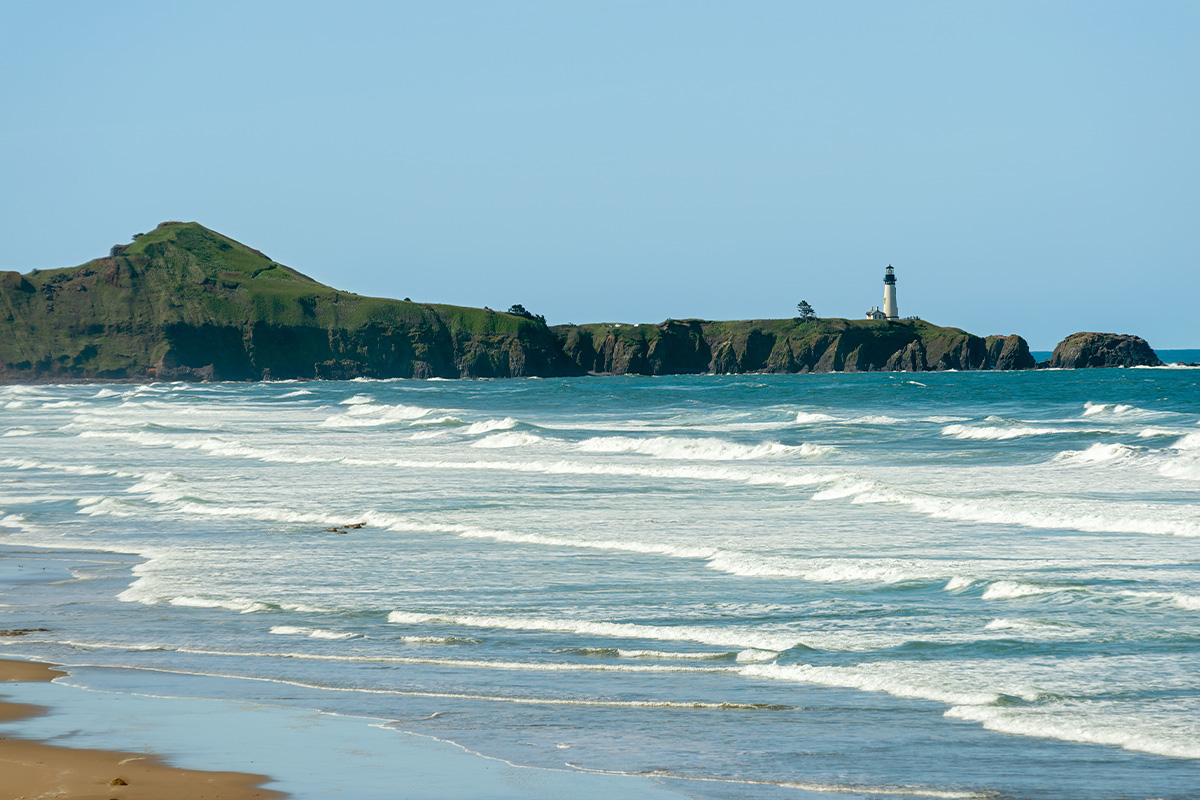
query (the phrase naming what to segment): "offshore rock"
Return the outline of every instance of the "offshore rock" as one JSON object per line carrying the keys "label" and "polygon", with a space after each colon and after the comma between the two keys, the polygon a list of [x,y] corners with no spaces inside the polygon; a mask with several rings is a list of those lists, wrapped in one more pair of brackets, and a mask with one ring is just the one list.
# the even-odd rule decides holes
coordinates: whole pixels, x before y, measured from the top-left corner
{"label": "offshore rock", "polygon": [[1048,366],[1052,368],[1092,368],[1148,366],[1162,366],[1163,362],[1145,340],[1133,335],[1108,333],[1078,332],[1067,337],[1055,347]]}
{"label": "offshore rock", "polygon": [[999,370],[1023,370],[1036,368],[1037,363],[1031,353],[1027,342],[1021,337],[1015,334],[1007,336],[986,336],[985,341],[988,358],[988,368]]}

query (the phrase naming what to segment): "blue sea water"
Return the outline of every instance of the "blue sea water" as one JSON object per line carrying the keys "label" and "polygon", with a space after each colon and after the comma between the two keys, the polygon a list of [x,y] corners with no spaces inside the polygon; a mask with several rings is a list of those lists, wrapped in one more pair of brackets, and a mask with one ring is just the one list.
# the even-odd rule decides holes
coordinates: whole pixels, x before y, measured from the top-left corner
{"label": "blue sea water", "polygon": [[770,797],[830,792],[862,797],[1197,798],[1200,784],[1200,370],[1159,368],[1036,372],[636,377],[487,381],[390,381],[0,387],[0,627],[47,629],[4,639],[4,653],[75,665],[82,683],[108,692],[230,699],[369,718],[523,766],[655,776],[698,797]]}

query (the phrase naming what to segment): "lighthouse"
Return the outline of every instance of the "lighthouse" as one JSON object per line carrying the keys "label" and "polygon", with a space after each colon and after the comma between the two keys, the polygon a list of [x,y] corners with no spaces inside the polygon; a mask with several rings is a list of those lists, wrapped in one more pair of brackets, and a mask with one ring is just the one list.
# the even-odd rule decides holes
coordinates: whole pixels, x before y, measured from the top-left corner
{"label": "lighthouse", "polygon": [[893,266],[889,265],[886,269],[884,280],[885,289],[882,312],[887,319],[898,319],[898,310],[896,294],[896,279]]}

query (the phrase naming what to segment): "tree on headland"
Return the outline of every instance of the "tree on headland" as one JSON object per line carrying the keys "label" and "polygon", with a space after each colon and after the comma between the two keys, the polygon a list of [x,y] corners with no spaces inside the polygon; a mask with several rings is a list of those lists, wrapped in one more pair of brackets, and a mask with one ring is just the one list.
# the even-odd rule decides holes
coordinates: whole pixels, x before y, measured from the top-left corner
{"label": "tree on headland", "polygon": [[815,310],[813,308],[807,301],[803,300],[797,304],[798,319],[804,321],[814,319],[816,318]]}
{"label": "tree on headland", "polygon": [[523,317],[530,320],[545,324],[545,319],[543,315],[530,313],[522,304],[514,304],[508,309],[507,313],[513,315]]}

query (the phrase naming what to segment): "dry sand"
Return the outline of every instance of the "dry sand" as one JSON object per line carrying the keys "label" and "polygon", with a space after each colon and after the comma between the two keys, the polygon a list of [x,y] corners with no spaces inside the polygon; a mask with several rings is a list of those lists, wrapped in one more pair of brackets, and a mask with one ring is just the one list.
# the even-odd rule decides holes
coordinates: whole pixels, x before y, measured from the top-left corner
{"label": "dry sand", "polygon": [[[267,777],[237,773],[196,771],[169,767],[153,755],[64,748],[34,741],[0,737],[0,800],[38,800],[54,798],[68,798],[75,800],[282,800],[286,795],[261,788]],[[65,673],[45,664],[0,659],[0,682],[50,681]],[[42,713],[42,708],[23,704],[0,702],[0,722],[10,722]]]}

